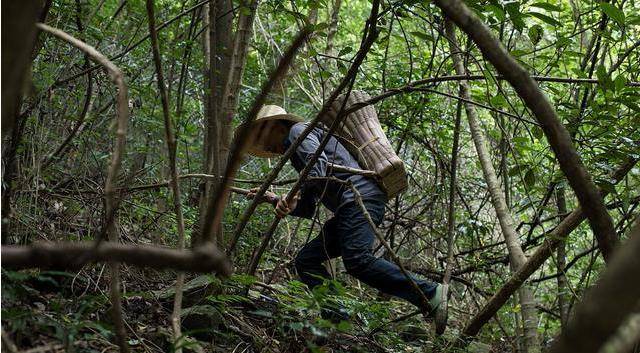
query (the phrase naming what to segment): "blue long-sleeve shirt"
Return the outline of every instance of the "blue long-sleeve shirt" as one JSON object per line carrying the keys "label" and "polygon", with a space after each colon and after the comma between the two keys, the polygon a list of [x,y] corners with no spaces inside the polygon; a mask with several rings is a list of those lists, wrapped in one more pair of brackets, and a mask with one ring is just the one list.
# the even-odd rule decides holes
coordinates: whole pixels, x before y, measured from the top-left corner
{"label": "blue long-sleeve shirt", "polygon": [[[324,148],[317,161],[309,172],[308,178],[332,176],[342,180],[350,180],[361,195],[363,199],[375,199],[386,202],[386,196],[374,179],[357,174],[333,170],[330,164],[338,165],[358,169],[362,169],[353,155],[334,136],[330,136],[328,143]],[[308,180],[302,185],[300,198],[295,209],[291,213],[291,215],[306,218],[313,218],[317,201],[321,197],[321,202],[334,213],[344,204],[355,201],[354,193],[348,186],[338,183],[325,180]],[[301,143],[290,158],[293,166],[299,173],[316,152],[326,132],[316,126]],[[293,126],[284,142],[287,149],[302,133],[309,123],[298,123]]]}

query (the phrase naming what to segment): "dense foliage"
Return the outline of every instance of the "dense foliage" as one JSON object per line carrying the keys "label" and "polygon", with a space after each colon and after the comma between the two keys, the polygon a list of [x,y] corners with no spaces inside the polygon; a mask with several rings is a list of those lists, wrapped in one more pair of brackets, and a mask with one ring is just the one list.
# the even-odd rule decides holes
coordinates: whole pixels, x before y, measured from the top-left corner
{"label": "dense foliage", "polygon": [[[333,263],[339,295],[329,295],[325,285],[310,294],[296,276],[292,261],[297,251],[331,215],[323,208],[312,221],[286,217],[281,223],[255,277],[244,274],[247,264],[274,215],[270,206],[260,206],[250,220],[231,259],[237,272],[230,279],[188,274],[182,313],[184,338],[175,343],[171,337],[170,317],[175,273],[122,266],[123,308],[130,346],[136,351],[166,351],[180,347],[196,351],[319,351],[321,345],[332,351],[405,351],[443,349],[456,341],[465,325],[511,274],[505,243],[487,189],[459,95],[459,80],[442,78],[383,100],[375,106],[387,134],[408,168],[410,189],[389,203],[381,232],[408,269],[439,282],[446,266],[449,203],[455,204],[453,271],[448,332],[437,339],[419,315],[392,322],[414,310],[409,304],[377,293],[346,275],[339,260]],[[610,175],[630,160],[640,159],[640,4],[634,1],[473,0],[465,2],[491,29],[512,56],[536,78],[572,137],[576,150],[598,187],[610,194],[605,200],[621,243],[638,215],[640,171],[636,165],[617,183]],[[38,34],[28,93],[23,100],[14,131],[3,138],[3,244],[30,244],[37,241],[78,241],[95,239],[105,224],[103,189],[113,147],[116,92],[105,71],[98,67],[77,49],[45,33]],[[161,103],[156,80],[144,1],[88,0],[52,0],[45,22],[83,40],[113,60],[123,72],[129,91],[130,116],[125,157],[117,185],[123,189],[117,215],[117,231],[122,243],[176,246],[178,232],[171,189],[165,186],[170,174]],[[525,253],[529,255],[545,242],[545,235],[579,205],[535,117],[463,32],[457,32],[472,92],[468,103],[475,107]],[[233,126],[244,119],[256,94],[296,34],[306,24],[312,24],[314,33],[298,54],[287,76],[276,84],[267,101],[310,120],[346,72],[358,50],[371,6],[371,1],[266,1],[258,4]],[[115,350],[105,265],[98,264],[71,271],[2,271],[2,328],[22,349],[49,344],[53,350],[82,351]],[[177,174],[206,173],[208,79],[212,77],[204,50],[203,2],[188,0],[156,0],[156,24],[170,23],[158,31],[161,57],[177,141]],[[560,331],[564,321],[605,267],[592,231],[585,220],[528,282],[536,300],[539,347],[523,347],[521,306],[516,293],[480,333],[472,350],[542,350]],[[432,2],[383,0],[378,23],[380,33],[356,76],[354,88],[377,95],[422,79],[455,75],[441,11]],[[180,181],[187,242],[199,232],[202,178],[190,177]],[[259,185],[276,161],[248,158],[241,165],[235,186]],[[224,250],[248,201],[234,193],[225,208],[221,246]],[[318,307],[326,300],[344,303],[355,319],[336,325],[319,318]],[[461,120],[454,199],[449,195],[453,141],[457,114]],[[231,10],[218,17],[233,16],[233,31],[238,17],[252,10],[242,1],[232,1]],[[278,181],[298,177],[289,165],[279,174]],[[290,184],[280,184],[271,190],[285,194]],[[390,258],[380,245],[376,254]]]}

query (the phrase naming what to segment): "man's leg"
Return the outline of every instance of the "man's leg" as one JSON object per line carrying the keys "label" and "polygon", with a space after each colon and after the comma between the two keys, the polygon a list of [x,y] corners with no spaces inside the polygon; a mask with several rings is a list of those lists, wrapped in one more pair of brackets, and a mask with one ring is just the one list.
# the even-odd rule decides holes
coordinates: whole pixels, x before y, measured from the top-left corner
{"label": "man's leg", "polygon": [[[343,259],[347,272],[363,282],[388,294],[402,298],[421,308],[421,295],[415,289],[407,278],[401,271],[397,265],[384,259],[375,257],[372,250],[375,237],[374,231],[359,207],[356,203],[350,203],[340,208],[336,216],[338,220],[336,228],[340,238]],[[365,201],[365,205],[376,225],[381,222],[384,214],[384,203],[379,201]],[[434,296],[437,284],[420,279],[412,275],[413,279],[429,300]]]}
{"label": "man's leg", "polygon": [[[304,283],[311,289],[322,284],[323,279],[330,279],[331,277],[323,263],[325,261],[340,256],[340,248],[339,239],[336,232],[336,219],[332,218],[323,225],[321,232],[317,237],[305,245],[296,257],[295,262],[296,269],[301,280]],[[334,323],[349,319],[349,315],[345,309],[337,302],[326,301],[321,304],[321,317]],[[330,291],[336,288],[330,287]]]}
{"label": "man's leg", "polygon": [[311,289],[322,283],[323,279],[330,279],[331,277],[323,263],[326,260],[340,256],[340,250],[338,238],[336,232],[336,219],[331,217],[323,226],[319,235],[304,246],[299,252],[295,259],[295,264],[296,270],[302,282],[306,284]]}

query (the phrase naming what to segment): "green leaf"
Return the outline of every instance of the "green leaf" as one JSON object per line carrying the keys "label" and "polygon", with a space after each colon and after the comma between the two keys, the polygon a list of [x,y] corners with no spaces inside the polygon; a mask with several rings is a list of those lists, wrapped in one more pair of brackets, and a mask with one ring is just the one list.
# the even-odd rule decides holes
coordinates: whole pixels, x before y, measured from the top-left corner
{"label": "green leaf", "polygon": [[430,35],[422,32],[414,31],[412,31],[411,34],[423,40],[428,41],[432,41],[433,39],[434,38]]}
{"label": "green leaf", "polygon": [[615,21],[621,26],[623,26],[625,21],[625,17],[624,12],[620,9],[611,4],[605,2],[601,2],[600,5],[601,8],[604,13]]}
{"label": "green leaf", "polygon": [[339,58],[340,57],[347,54],[351,53],[353,50],[353,48],[349,46],[340,50],[340,52],[338,54]]}
{"label": "green leaf", "polygon": [[528,36],[533,44],[535,45],[539,43],[543,36],[544,30],[541,25],[537,24],[536,24],[529,28],[528,32]]}
{"label": "green leaf", "polygon": [[498,94],[498,95],[491,97],[490,100],[491,105],[495,107],[502,107],[507,106],[507,102],[505,98],[502,95]]}
{"label": "green leaf", "polygon": [[524,181],[526,186],[530,188],[534,186],[535,186],[535,181],[536,177],[535,172],[532,168],[528,170],[527,171],[524,177]]}
{"label": "green leaf", "polygon": [[329,26],[330,25],[326,22],[320,22],[322,23],[318,23],[313,26],[314,27],[314,31],[318,32],[328,28]]}
{"label": "green leaf", "polygon": [[544,133],[542,129],[536,126],[535,125],[532,129],[532,132],[535,138],[540,139],[542,139],[544,135]]}
{"label": "green leaf", "polygon": [[605,180],[597,180],[596,183],[596,185],[600,187],[600,189],[601,189],[608,192],[609,193],[615,194],[616,192],[615,185],[610,182],[611,181]]}
{"label": "green leaf", "polygon": [[538,2],[530,5],[532,7],[540,8],[548,11],[557,12],[561,11],[562,9],[560,6],[544,2]]}
{"label": "green leaf", "polygon": [[253,276],[244,274],[233,274],[229,279],[230,281],[243,285],[250,285],[257,281],[257,278]]}
{"label": "green leaf", "polygon": [[603,65],[599,65],[596,71],[596,74],[599,82],[604,90],[612,89],[613,87],[613,81],[612,81],[610,76]]}
{"label": "green leaf", "polygon": [[556,48],[561,48],[572,43],[571,39],[570,39],[566,37],[559,37],[556,42]]}
{"label": "green leaf", "polygon": [[300,331],[304,328],[304,324],[300,322],[291,322],[290,324],[289,322],[289,327],[295,331]]}
{"label": "green leaf", "polygon": [[273,317],[273,313],[269,311],[260,309],[253,311],[248,311],[248,313],[253,315],[267,318],[271,318]]}
{"label": "green leaf", "polygon": [[521,307],[520,304],[516,304],[518,305],[515,305],[513,309],[511,310],[515,313],[519,313],[521,311]]}
{"label": "green leaf", "polygon": [[490,10],[499,21],[503,21],[507,18],[505,12],[502,7],[493,4],[489,4],[484,7],[489,10]]}
{"label": "green leaf", "polygon": [[560,26],[561,24],[560,22],[553,18],[547,15],[540,13],[531,11],[533,12],[531,12],[526,13],[529,15],[537,18],[541,20],[546,23],[547,23],[553,26]]}
{"label": "green leaf", "polygon": [[523,19],[523,15],[520,10],[520,6],[519,2],[509,2],[504,5],[507,12],[514,26],[518,31],[522,31],[525,26]]}
{"label": "green leaf", "polygon": [[626,85],[627,81],[623,74],[619,74],[614,80],[615,91],[620,91],[624,89]]}
{"label": "green leaf", "polygon": [[337,326],[337,329],[342,332],[347,332],[351,327],[351,326],[350,322],[346,321],[340,321]]}
{"label": "green leaf", "polygon": [[517,58],[529,53],[529,51],[517,49],[513,50],[510,50],[509,53],[513,56]]}
{"label": "green leaf", "polygon": [[337,66],[340,72],[344,75],[347,73],[348,69],[346,65],[341,61],[337,61]]}
{"label": "green leaf", "polygon": [[328,80],[332,75],[330,72],[326,71],[321,71],[320,73],[320,77],[324,80]]}
{"label": "green leaf", "polygon": [[513,176],[518,174],[520,171],[530,168],[526,165],[517,165],[513,167],[508,171],[508,176],[513,177]]}

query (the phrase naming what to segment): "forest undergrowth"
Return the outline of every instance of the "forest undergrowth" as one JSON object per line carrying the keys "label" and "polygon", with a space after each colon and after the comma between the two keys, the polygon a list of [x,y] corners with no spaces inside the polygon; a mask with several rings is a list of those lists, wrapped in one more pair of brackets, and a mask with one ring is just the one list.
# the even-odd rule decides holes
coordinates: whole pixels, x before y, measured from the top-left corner
{"label": "forest undergrowth", "polygon": [[[640,167],[640,2],[625,0],[422,0],[40,0],[2,2],[2,352],[397,352],[640,353],[640,256]],[[337,257],[323,263],[333,278],[310,290],[296,271],[295,258],[335,215],[319,201],[303,205],[314,209],[311,219],[275,216],[273,204],[259,205],[266,191],[290,202],[310,178],[319,150],[298,170],[286,157],[256,158],[245,154],[255,141],[249,130],[264,105],[277,105],[313,126],[330,131],[321,121],[345,93],[366,91],[367,100],[334,114],[338,122],[366,107],[374,113],[395,154],[405,163],[407,189],[386,201],[371,253],[429,281],[441,283],[448,293],[449,321],[444,336],[434,334],[434,322],[408,302],[381,292],[353,278],[354,269]],[[343,307],[350,319],[332,322],[320,316],[325,307]],[[383,183],[375,171],[352,168],[350,172]],[[283,156],[293,156],[296,146],[284,148]],[[328,185],[332,175],[314,176]],[[359,212],[370,216],[363,203]]]}

